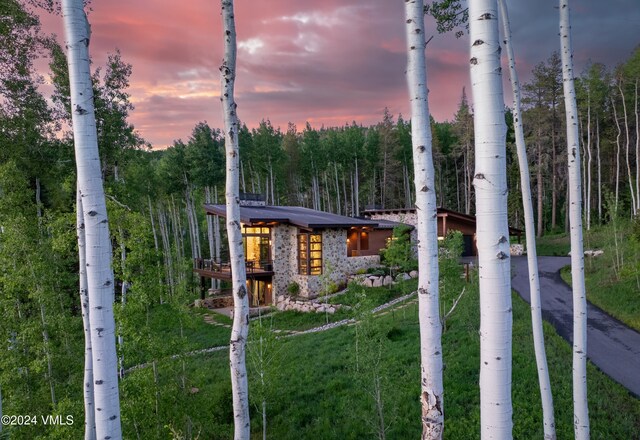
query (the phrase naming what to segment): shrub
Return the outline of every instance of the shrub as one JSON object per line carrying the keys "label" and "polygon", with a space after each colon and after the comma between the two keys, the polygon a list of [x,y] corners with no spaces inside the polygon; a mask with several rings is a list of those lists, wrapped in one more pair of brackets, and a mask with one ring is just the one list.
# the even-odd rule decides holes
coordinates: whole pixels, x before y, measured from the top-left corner
{"label": "shrub", "polygon": [[298,283],[296,282],[292,282],[287,286],[287,290],[289,294],[293,297],[297,297],[298,296],[300,291],[300,287]]}

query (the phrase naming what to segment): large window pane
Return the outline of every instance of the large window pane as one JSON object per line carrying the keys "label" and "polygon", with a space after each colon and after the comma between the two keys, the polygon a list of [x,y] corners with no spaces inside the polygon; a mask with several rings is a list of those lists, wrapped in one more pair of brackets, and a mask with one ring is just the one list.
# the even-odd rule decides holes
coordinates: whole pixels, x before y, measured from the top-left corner
{"label": "large window pane", "polygon": [[320,275],[322,272],[322,238],[321,234],[315,234],[303,233],[298,235],[298,263],[299,273],[305,275]]}

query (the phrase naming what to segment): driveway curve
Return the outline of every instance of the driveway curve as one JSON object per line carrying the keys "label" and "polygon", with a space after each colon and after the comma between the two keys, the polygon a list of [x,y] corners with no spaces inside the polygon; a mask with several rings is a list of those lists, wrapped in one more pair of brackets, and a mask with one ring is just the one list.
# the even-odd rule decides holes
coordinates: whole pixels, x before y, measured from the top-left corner
{"label": "driveway curve", "polygon": [[[592,304],[588,302],[587,321],[587,345],[588,357],[597,367],[626,388],[637,397],[640,397],[640,333],[636,332]],[[543,317],[553,325],[561,336],[571,343],[573,334],[572,306],[572,290],[561,278],[559,269],[570,264],[570,257],[538,257],[542,309]],[[525,300],[530,304],[530,297],[527,262],[526,257],[512,257],[512,287]]]}

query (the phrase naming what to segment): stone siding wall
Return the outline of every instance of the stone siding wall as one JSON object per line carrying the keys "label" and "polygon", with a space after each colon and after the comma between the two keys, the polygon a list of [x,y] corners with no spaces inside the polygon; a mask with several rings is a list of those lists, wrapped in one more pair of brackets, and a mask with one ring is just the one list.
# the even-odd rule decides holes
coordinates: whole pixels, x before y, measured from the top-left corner
{"label": "stone siding wall", "polygon": [[327,267],[330,266],[330,273],[329,280],[337,284],[346,282],[347,276],[360,270],[379,265],[380,260],[378,256],[347,257],[346,241],[347,237],[347,229],[328,229],[322,231],[323,251],[323,271],[326,277],[310,275],[299,275],[298,270],[297,252],[298,252],[297,240],[298,228],[288,225],[278,225],[272,229],[273,264],[274,272],[272,287],[274,298],[283,295],[288,295],[287,287],[293,282],[297,283],[300,287],[299,295],[304,298],[316,298],[321,292],[323,279],[326,279]]}
{"label": "stone siding wall", "polygon": [[370,219],[374,221],[377,220],[386,220],[403,223],[410,225],[414,227],[410,233],[410,238],[412,245],[412,249],[415,257],[417,254],[417,215],[416,211],[411,213],[377,213],[370,216]]}

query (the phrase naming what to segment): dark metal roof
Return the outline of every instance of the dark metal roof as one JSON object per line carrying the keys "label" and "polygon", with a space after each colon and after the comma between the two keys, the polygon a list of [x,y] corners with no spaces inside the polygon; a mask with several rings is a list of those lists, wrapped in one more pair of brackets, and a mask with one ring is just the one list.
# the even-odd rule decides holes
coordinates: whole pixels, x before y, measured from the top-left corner
{"label": "dark metal roof", "polygon": [[[437,212],[439,217],[448,216],[454,217],[464,222],[467,222],[471,224],[475,224],[476,220],[475,216],[454,211],[446,208],[438,207]],[[399,208],[397,209],[368,209],[363,212],[364,216],[366,217],[378,214],[410,214],[416,213],[416,208]],[[521,235],[524,231],[521,230],[514,227],[509,226],[510,235]],[[381,222],[377,218],[376,221]]]}
{"label": "dark metal roof", "polygon": [[[302,207],[286,206],[240,206],[240,222],[248,224],[263,223],[270,223],[274,222],[291,224],[303,228],[311,229],[334,228],[359,227],[377,227],[380,222],[376,220],[361,219],[324,212]],[[206,212],[212,214],[226,217],[226,206],[205,204],[204,207]]]}
{"label": "dark metal roof", "polygon": [[375,220],[378,224],[379,225],[375,228],[378,229],[392,229],[399,226],[407,226],[411,228],[412,229],[414,229],[414,226],[405,223],[392,221],[391,220],[381,219],[377,219]]}

